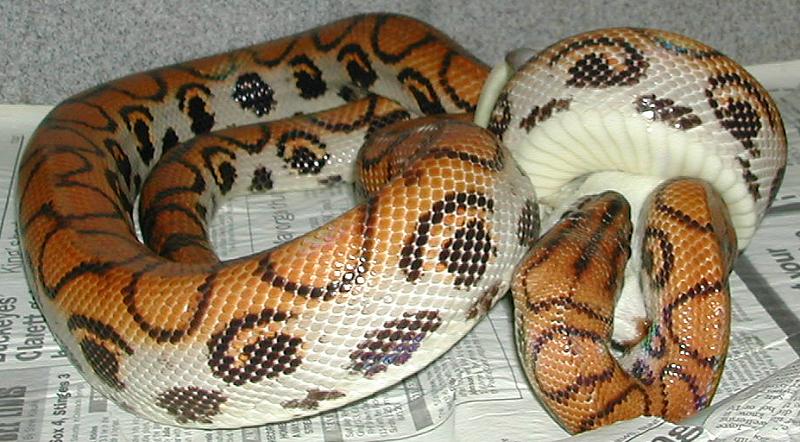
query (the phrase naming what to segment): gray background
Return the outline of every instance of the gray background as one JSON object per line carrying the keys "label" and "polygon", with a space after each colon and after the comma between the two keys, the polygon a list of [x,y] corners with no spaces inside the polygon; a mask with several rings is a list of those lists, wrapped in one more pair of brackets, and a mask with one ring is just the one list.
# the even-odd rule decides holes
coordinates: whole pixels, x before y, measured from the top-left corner
{"label": "gray background", "polygon": [[484,61],[494,65],[507,50],[522,46],[541,48],[565,36],[594,28],[610,26],[651,26],[683,33],[710,44],[744,64],[751,64],[800,58],[800,0],[672,1],[668,0],[610,1],[485,0],[471,1],[327,1],[303,2],[299,0],[243,1],[53,1],[0,0],[0,83],[0,103],[53,104],[70,95],[98,83],[129,73],[176,62],[286,35],[359,12],[380,11],[400,12],[423,19],[441,29]]}

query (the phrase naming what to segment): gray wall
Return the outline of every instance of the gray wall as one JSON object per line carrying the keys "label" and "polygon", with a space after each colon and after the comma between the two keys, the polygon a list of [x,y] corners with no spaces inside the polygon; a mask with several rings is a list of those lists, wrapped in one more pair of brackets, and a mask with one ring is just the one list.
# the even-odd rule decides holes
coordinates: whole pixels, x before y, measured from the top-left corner
{"label": "gray wall", "polygon": [[51,104],[90,86],[125,74],[282,36],[359,12],[378,11],[400,12],[420,18],[440,28],[484,61],[494,64],[508,50],[520,46],[543,47],[562,37],[594,28],[620,25],[657,27],[683,33],[710,44],[744,64],[751,64],[800,58],[800,0],[673,1],[669,0],[607,1],[486,0],[466,1],[327,1],[303,2],[299,0],[242,1],[102,1],[98,0],[54,1],[0,0],[0,39],[5,47],[0,49],[0,103],[24,103]]}

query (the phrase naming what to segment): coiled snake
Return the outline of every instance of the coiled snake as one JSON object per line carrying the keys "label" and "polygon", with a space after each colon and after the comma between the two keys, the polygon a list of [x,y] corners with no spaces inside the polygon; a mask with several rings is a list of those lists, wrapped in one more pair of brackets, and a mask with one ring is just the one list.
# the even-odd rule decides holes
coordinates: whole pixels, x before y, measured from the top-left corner
{"label": "coiled snake", "polygon": [[[566,430],[580,431],[644,413],[678,420],[709,404],[726,355],[730,319],[727,278],[737,251],[745,248],[780,185],[786,159],[785,135],[779,113],[764,89],[740,67],[710,47],[667,32],[629,29],[602,30],[569,38],[530,58],[517,51],[492,75],[477,106],[489,70],[441,33],[414,19],[391,15],[365,15],[339,21],[304,34],[122,78],[66,99],[45,118],[28,144],[20,165],[18,223],[29,281],[50,328],[93,387],[134,413],[167,424],[207,428],[259,425],[317,413],[366,397],[421,369],[459,340],[509,288],[513,288],[519,352],[533,389]],[[365,201],[317,230],[271,250],[221,263],[210,245],[205,228],[219,203],[241,193],[309,188],[354,181],[357,173]],[[615,297],[654,291],[619,336],[630,348],[618,361],[609,351]],[[138,197],[141,206],[139,222],[147,248],[136,237],[132,210]],[[538,241],[540,217],[539,199],[548,232]],[[475,110],[488,131],[468,121]]]}

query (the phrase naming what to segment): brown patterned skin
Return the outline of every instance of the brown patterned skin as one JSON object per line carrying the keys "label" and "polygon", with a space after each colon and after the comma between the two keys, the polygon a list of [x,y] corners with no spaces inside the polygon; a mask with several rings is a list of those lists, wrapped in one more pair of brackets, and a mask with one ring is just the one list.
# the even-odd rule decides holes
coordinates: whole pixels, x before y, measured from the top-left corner
{"label": "brown patterned skin", "polygon": [[737,63],[709,46],[677,34],[651,29],[613,28],[593,31],[566,38],[543,50],[518,68],[499,94],[487,127],[507,145],[534,184],[541,203],[552,206],[565,186],[578,177],[602,171],[618,171],[664,179],[682,176],[699,178],[710,182],[721,194],[738,234],[738,249],[744,250],[781,184],[787,157],[785,130],[778,109],[763,86]]}
{"label": "brown patterned skin", "polygon": [[[472,328],[508,288],[513,270],[529,246],[516,238],[538,234],[529,221],[533,189],[492,135],[459,117],[419,119],[381,133],[380,128],[416,115],[444,113],[460,114],[473,112],[487,68],[437,31],[416,20],[394,15],[365,15],[344,20],[301,35],[123,78],[72,97],[55,108],[39,126],[22,157],[18,190],[19,228],[31,285],[49,325],[92,386],[136,414],[167,424],[206,428],[249,426],[306,416],[348,403],[394,384],[428,364]],[[223,263],[214,253],[204,228],[220,203],[242,193],[312,188],[355,181],[353,166],[358,161],[364,174],[365,202],[317,230],[271,250]],[[141,192],[140,226],[148,249],[136,237],[131,207]],[[366,137],[372,138],[372,150],[355,157]]]}
{"label": "brown patterned skin", "polygon": [[486,82],[497,98],[486,126],[503,141],[534,184],[548,230],[520,266],[513,283],[518,351],[528,378],[542,403],[567,431],[578,432],[641,415],[655,415],[677,423],[707,406],[714,396],[726,358],[730,329],[730,299],[728,279],[736,255],[745,248],[780,187],[787,160],[786,138],[780,115],[766,90],[740,66],[712,48],[682,36],[658,30],[619,28],[593,31],[567,38],[508,69],[516,69],[502,88],[494,86],[497,74]]}
{"label": "brown patterned skin", "polygon": [[[515,129],[535,134],[552,119],[575,109],[580,100],[556,95],[520,114],[514,93],[501,94],[488,132],[468,122],[489,70],[437,30],[408,17],[375,14],[346,19],[296,36],[122,78],[67,99],[47,116],[29,142],[19,167],[18,224],[30,284],[52,330],[92,386],[136,414],[162,423],[201,428],[240,427],[287,420],[339,407],[387,387],[426,366],[468,332],[509,288],[514,270],[539,235],[540,215],[532,187],[502,143],[514,139]],[[736,245],[723,202],[706,184],[680,180],[656,192],[644,244],[646,283],[661,294],[666,327],[657,334],[671,358],[677,349],[691,349],[680,374],[669,370],[672,359],[643,355],[625,367],[640,380],[616,374],[619,366],[607,352],[596,364],[564,359],[548,345],[556,336],[543,330],[561,327],[568,342],[607,340],[614,296],[627,255],[631,229],[626,200],[608,192],[588,200],[537,244],[515,279],[519,344],[548,364],[524,362],[541,397],[569,430],[580,431],[643,412],[678,419],[708,403],[716,385],[727,344],[727,276]],[[273,249],[222,263],[214,252],[205,229],[219,204],[244,193],[304,189],[358,181],[365,201],[324,226]],[[736,160],[754,198],[767,188],[772,199],[782,175],[763,176],[758,125],[745,117],[767,113],[771,130],[781,124],[768,98],[747,109],[730,99],[740,88],[759,96],[748,77],[716,76],[706,91],[708,105],[720,109],[717,117],[748,153]],[[647,76],[650,61],[622,37],[609,42],[626,63],[606,69],[589,45],[569,41],[551,50],[549,65],[574,64],[566,85],[576,88],[632,87]],[[635,112],[687,132],[701,126],[702,117],[676,99],[650,93],[628,98]],[[675,330],[673,317],[696,302],[713,309],[686,330]],[[137,239],[132,210],[138,196],[141,207],[139,224],[146,247]],[[568,402],[585,386],[597,399]],[[704,327],[721,331],[710,340],[694,339]],[[603,306],[585,298],[592,289],[602,290]],[[540,291],[538,286],[570,286],[570,293]],[[551,372],[568,373],[580,373],[551,385]],[[616,377],[593,375],[599,366]],[[688,51],[700,59],[717,54]],[[665,382],[673,374],[684,383]]]}
{"label": "brown patterned skin", "polygon": [[630,254],[629,246],[632,229],[629,205],[619,193],[610,192],[588,198],[541,238],[520,266],[512,285],[517,320],[524,325],[518,327],[518,345],[532,351],[522,362],[540,398],[570,432],[579,432],[642,415],[657,415],[676,423],[706,406],[715,392],[727,352],[730,328],[730,298],[727,280],[736,254],[735,232],[718,194],[706,183],[698,180],[676,179],[660,186],[653,195],[646,211],[642,286],[652,294],[656,319],[640,347],[618,362],[610,349],[615,297],[622,283],[625,264]]}
{"label": "brown patterned skin", "polygon": [[[334,146],[328,147],[336,136],[344,137],[346,142],[357,147],[365,136],[393,122],[410,118],[412,114],[395,102],[375,95],[331,109],[305,116],[283,119],[268,125],[254,125],[225,129],[196,138],[191,142],[176,147],[163,156],[143,185],[140,204],[140,222],[144,240],[153,251],[172,260],[189,263],[206,262],[215,263],[219,260],[208,242],[207,229],[210,218],[221,201],[246,192],[286,191],[314,185],[323,185],[322,180],[329,174],[309,173],[297,172],[297,165],[307,159],[295,160],[301,150],[309,157],[329,155]],[[256,159],[266,153],[273,154],[280,166],[267,169],[265,161],[247,162],[248,155]],[[287,168],[295,172],[293,176],[282,178],[280,173]],[[325,173],[334,166],[324,167]]]}

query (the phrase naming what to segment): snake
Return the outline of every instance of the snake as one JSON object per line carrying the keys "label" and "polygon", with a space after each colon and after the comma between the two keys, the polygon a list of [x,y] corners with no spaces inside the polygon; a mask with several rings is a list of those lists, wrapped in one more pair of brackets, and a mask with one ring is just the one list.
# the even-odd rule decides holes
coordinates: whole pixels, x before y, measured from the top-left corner
{"label": "snake", "polygon": [[[113,80],[64,100],[44,118],[27,144],[19,164],[17,187],[18,231],[29,285],[53,335],[91,386],[128,412],[163,424],[199,428],[239,428],[311,416],[368,397],[423,369],[464,337],[509,290],[513,297],[517,349],[530,385],[545,408],[569,432],[579,432],[644,414],[678,421],[706,407],[714,395],[727,352],[730,329],[729,275],[736,256],[746,247],[781,185],[786,163],[786,139],[780,114],[765,89],[740,66],[709,46],[667,31],[625,28],[599,30],[567,38],[540,52],[514,50],[493,71],[440,31],[417,19],[395,14],[368,14],[351,17],[296,35]],[[248,194],[326,188],[353,183],[359,203],[320,227],[267,250],[224,261],[216,255],[208,230],[215,211],[233,198]]]}

